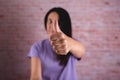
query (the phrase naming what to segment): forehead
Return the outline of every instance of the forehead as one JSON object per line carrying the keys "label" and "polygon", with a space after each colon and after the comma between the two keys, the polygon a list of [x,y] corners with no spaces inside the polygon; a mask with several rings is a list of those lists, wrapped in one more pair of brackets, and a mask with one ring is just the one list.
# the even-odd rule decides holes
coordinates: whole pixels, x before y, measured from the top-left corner
{"label": "forehead", "polygon": [[49,18],[52,19],[58,19],[59,17],[58,13],[56,12],[51,12],[48,17],[49,20]]}

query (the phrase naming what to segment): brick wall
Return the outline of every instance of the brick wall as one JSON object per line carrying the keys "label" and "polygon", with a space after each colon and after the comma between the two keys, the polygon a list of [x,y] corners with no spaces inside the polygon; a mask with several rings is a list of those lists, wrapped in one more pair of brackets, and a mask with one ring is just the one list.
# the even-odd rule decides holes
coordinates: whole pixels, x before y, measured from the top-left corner
{"label": "brick wall", "polygon": [[73,37],[74,37],[83,43],[86,47],[86,55],[81,61],[77,62],[77,70],[79,78],[79,80],[120,80],[120,7],[120,0],[58,0],[60,1],[54,0],[0,0],[0,80],[29,80],[30,68],[30,62],[28,58],[26,58],[27,54],[29,51],[32,44],[37,41],[48,37],[44,29],[43,19],[45,14],[49,9],[53,7],[58,6],[65,8],[70,14],[72,20],[73,30]]}

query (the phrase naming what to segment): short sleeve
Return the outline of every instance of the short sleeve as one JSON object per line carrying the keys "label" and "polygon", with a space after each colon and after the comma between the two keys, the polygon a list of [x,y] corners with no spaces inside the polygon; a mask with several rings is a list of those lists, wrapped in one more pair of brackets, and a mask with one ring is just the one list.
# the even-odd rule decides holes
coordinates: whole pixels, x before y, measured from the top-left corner
{"label": "short sleeve", "polygon": [[32,45],[30,50],[28,54],[28,57],[39,57],[40,48],[40,44],[39,47],[37,43],[36,43]]}
{"label": "short sleeve", "polygon": [[80,61],[81,59],[82,58],[78,58],[73,55],[72,56],[75,60]]}

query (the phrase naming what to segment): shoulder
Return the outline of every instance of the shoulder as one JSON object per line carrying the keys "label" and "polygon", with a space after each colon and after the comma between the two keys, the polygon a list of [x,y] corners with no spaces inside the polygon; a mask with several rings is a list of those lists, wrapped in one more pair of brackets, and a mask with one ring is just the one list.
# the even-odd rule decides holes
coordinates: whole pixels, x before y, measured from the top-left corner
{"label": "shoulder", "polygon": [[43,49],[47,44],[48,46],[49,40],[47,39],[43,39],[45,40],[41,40],[36,42],[32,45],[32,48],[38,49],[36,50]]}
{"label": "shoulder", "polygon": [[49,40],[45,39],[45,40],[38,41],[36,42],[32,45],[29,53],[28,56],[33,57],[33,56],[36,57],[40,56],[40,54],[44,52],[46,48],[45,47],[45,46]]}
{"label": "shoulder", "polygon": [[32,46],[38,47],[44,44],[49,40],[47,39],[43,39],[45,40],[41,40],[34,43],[33,44]]}

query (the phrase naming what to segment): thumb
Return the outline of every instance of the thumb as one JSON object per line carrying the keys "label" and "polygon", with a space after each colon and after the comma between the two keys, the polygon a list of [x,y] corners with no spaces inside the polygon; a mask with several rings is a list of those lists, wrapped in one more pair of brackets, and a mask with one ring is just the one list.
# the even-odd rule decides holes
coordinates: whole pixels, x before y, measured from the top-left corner
{"label": "thumb", "polygon": [[61,32],[61,30],[59,26],[58,21],[55,21],[55,27],[54,25],[55,32]]}
{"label": "thumb", "polygon": [[56,33],[55,24],[55,20],[52,25],[49,27],[51,27],[50,30],[50,36]]}

